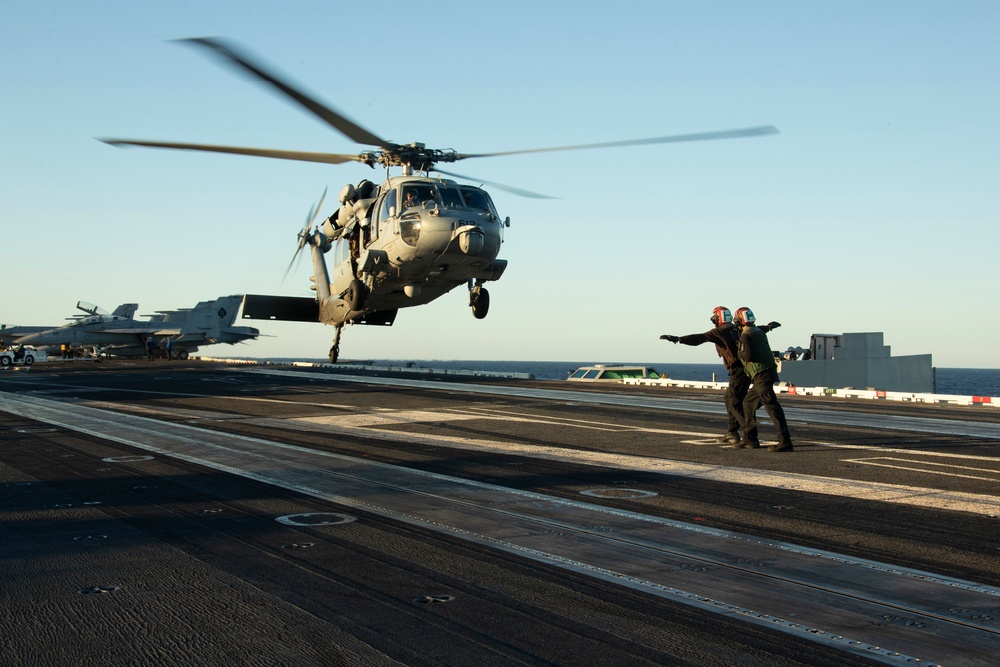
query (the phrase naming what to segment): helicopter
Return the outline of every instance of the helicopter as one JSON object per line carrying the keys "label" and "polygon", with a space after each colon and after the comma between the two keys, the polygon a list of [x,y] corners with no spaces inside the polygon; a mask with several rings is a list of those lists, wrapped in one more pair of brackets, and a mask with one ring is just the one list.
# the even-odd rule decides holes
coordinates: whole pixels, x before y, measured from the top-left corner
{"label": "helicopter", "polygon": [[[491,299],[484,283],[501,279],[508,262],[498,257],[510,219],[500,216],[489,193],[479,185],[468,185],[446,177],[476,182],[525,197],[548,200],[548,195],[445,171],[438,166],[467,159],[535,153],[739,138],[778,134],[774,125],[631,140],[483,153],[459,153],[452,149],[433,149],[420,142],[401,144],[386,140],[310,96],[226,40],[205,37],[177,40],[220,56],[223,63],[273,89],[357,144],[374,148],[355,154],[331,153],[128,139],[99,139],[116,147],[134,146],[222,153],[331,164],[358,163],[386,169],[386,178],[380,185],[366,179],[340,189],[337,210],[320,224],[316,223],[326,194],[310,210],[297,237],[298,243],[285,277],[305,247],[309,245],[313,271],[311,278],[315,298],[245,295],[244,318],[320,321],[336,328],[328,359],[335,364],[339,356],[341,334],[346,324],[392,325],[399,309],[427,304],[463,284],[468,290],[468,304],[476,320],[486,318]],[[400,168],[401,175],[392,176],[391,168]]]}

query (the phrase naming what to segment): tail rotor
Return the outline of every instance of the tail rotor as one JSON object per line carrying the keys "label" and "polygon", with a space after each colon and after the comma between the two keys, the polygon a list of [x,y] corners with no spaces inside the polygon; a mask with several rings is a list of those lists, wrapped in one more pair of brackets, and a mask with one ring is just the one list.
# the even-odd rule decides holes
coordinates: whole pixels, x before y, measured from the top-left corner
{"label": "tail rotor", "polygon": [[300,256],[300,253],[306,244],[311,244],[311,240],[313,235],[312,230],[315,221],[321,209],[327,193],[327,189],[325,189],[318,203],[313,205],[308,214],[304,225],[297,235],[298,243],[294,255],[287,268],[282,279],[282,283],[285,280]]}

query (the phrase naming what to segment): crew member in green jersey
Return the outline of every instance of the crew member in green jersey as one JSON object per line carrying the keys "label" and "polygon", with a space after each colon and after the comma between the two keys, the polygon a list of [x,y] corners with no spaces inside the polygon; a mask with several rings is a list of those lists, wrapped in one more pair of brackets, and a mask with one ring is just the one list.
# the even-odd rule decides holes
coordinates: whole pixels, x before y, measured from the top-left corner
{"label": "crew member in green jersey", "polygon": [[734,317],[734,324],[741,328],[738,349],[738,355],[752,383],[743,403],[743,427],[744,437],[739,446],[743,448],[759,448],[759,439],[756,412],[759,407],[764,406],[780,434],[779,442],[769,447],[769,451],[780,452],[793,451],[793,445],[783,410],[779,404],[773,386],[778,380],[777,365],[765,332],[756,326],[754,313],[748,308],[739,308]]}

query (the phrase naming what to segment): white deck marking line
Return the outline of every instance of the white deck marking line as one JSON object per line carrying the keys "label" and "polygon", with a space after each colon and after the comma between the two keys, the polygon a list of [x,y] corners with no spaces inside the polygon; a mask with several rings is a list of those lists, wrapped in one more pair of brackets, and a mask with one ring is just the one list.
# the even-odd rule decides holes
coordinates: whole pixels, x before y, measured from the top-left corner
{"label": "white deck marking line", "polygon": [[[602,422],[564,417],[559,417],[536,415],[529,413],[474,407],[469,411],[486,417],[503,421],[520,421],[558,425],[564,425],[608,431],[627,432],[648,432],[652,433],[706,437],[706,433],[699,431],[687,431],[631,425],[610,425],[606,422]],[[459,410],[459,408],[445,408],[446,411]]]}
{"label": "white deck marking line", "polygon": [[[919,472],[938,475],[986,481],[1000,481],[1000,470],[994,470],[964,466],[951,465],[929,461],[916,461],[892,457],[874,457],[859,459],[844,459],[845,462]],[[911,467],[914,466],[936,466],[940,468],[951,468],[966,471],[976,471],[993,475],[988,477],[965,474],[944,470],[929,469],[925,467]],[[887,463],[881,463],[881,461],[891,461],[911,464],[910,466]]]}
{"label": "white deck marking line", "polygon": [[1000,461],[1000,456],[986,456],[967,454],[962,454],[943,451],[934,451],[885,447],[878,445],[857,445],[833,443],[829,442],[811,441],[810,444],[820,447],[848,450],[869,451],[914,456],[945,458],[951,459],[995,462]]}

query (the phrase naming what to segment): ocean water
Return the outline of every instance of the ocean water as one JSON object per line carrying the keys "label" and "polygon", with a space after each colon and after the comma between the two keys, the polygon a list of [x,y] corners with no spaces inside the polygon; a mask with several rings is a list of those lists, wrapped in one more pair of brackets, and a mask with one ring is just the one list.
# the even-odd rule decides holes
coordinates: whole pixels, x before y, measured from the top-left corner
{"label": "ocean water", "polygon": [[[688,364],[645,362],[563,362],[537,361],[429,360],[374,359],[361,361],[344,359],[343,363],[361,363],[382,366],[406,366],[463,370],[496,371],[530,373],[537,379],[550,380],[564,380],[579,367],[599,363],[611,365],[638,365],[651,367],[673,379],[682,380],[713,381],[725,382],[729,375],[722,364]],[[936,368],[936,393],[944,394],[1000,397],[1000,369]],[[302,359],[301,361],[322,362],[326,359]]]}

